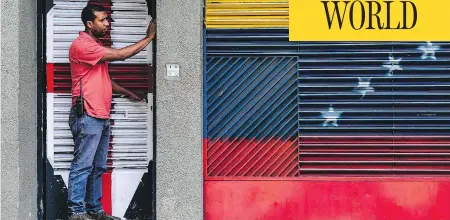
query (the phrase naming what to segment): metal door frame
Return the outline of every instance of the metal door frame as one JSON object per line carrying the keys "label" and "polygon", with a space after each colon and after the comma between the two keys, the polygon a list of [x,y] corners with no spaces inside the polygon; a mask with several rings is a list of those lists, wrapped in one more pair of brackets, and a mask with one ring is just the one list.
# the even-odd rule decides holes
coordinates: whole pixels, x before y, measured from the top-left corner
{"label": "metal door frame", "polygon": [[[46,123],[47,106],[46,93],[47,84],[46,75],[46,21],[47,8],[51,1],[47,0],[37,0],[37,52],[36,50],[37,58],[37,132],[37,179],[38,183],[37,202],[37,219],[41,220],[46,219],[46,215],[45,211],[46,205],[46,189],[47,185],[46,174],[47,157],[46,150],[46,134],[47,130]],[[152,136],[153,159],[149,164],[148,173],[151,177],[152,201],[152,219],[156,219],[156,137],[156,59],[156,54],[157,46],[156,37],[152,42],[153,46],[152,55],[152,66],[153,70],[152,79],[153,97],[152,112],[153,116],[152,129]],[[156,0],[146,0],[148,4],[151,4],[151,13],[156,19]]]}

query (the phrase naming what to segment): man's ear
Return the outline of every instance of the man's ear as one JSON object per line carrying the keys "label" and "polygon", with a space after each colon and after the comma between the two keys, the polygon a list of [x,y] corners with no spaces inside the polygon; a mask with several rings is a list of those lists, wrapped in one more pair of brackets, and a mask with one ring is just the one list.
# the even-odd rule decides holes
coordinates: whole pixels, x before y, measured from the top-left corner
{"label": "man's ear", "polygon": [[89,29],[92,29],[93,25],[93,22],[91,21],[87,21],[87,23],[86,24]]}

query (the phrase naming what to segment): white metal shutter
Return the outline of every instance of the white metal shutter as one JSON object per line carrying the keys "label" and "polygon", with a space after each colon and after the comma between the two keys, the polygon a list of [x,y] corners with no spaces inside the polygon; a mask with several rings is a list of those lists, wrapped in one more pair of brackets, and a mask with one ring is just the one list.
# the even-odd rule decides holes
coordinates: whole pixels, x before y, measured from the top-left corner
{"label": "white metal shutter", "polygon": [[[109,168],[124,168],[147,169],[148,162],[152,159],[152,107],[148,107],[147,103],[138,103],[114,94],[112,106],[112,124],[111,128],[112,132],[111,153],[109,157]],[[52,63],[56,65],[69,65],[68,52],[70,45],[84,28],[80,17],[82,9],[87,5],[88,0],[74,0],[68,1],[54,0],[55,5],[47,15],[47,63]],[[55,170],[68,171],[73,157],[73,142],[68,123],[68,119],[71,103],[70,92],[66,91],[62,92],[47,93],[47,157]],[[124,47],[136,42],[144,37],[149,19],[146,1],[123,1],[114,0],[112,8],[112,29],[111,33],[112,47],[117,48]],[[146,49],[131,59],[121,62],[115,62],[109,65],[110,70],[117,68],[114,63],[128,64],[132,67],[136,65],[148,65],[152,62],[151,43]],[[67,67],[63,71],[56,68],[54,75],[64,75],[67,82],[60,82],[53,78],[56,87],[58,83],[70,84],[70,71]],[[149,103],[152,103],[152,93],[148,94]],[[129,74],[133,74],[132,69]]]}

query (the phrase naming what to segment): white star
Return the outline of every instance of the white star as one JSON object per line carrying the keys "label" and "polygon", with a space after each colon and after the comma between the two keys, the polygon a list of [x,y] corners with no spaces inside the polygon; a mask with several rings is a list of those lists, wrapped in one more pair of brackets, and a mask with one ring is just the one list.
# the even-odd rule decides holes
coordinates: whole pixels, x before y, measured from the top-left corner
{"label": "white star", "polygon": [[372,77],[358,77],[359,82],[358,86],[353,89],[354,92],[357,92],[362,94],[362,98],[363,97],[365,96],[367,92],[374,92],[374,88],[370,85],[370,81]]}
{"label": "white star", "polygon": [[338,126],[337,121],[340,117],[342,113],[342,111],[336,112],[333,108],[331,104],[330,107],[329,106],[328,111],[321,112],[322,116],[325,120],[323,124],[324,127],[329,125],[331,122],[331,125],[336,127]]}
{"label": "white star", "polygon": [[399,64],[402,59],[403,58],[395,59],[391,54],[389,57],[389,61],[384,63],[386,64],[381,66],[389,69],[389,73],[388,71],[387,76],[393,76],[393,71],[398,70],[403,70],[400,66]]}
{"label": "white star", "polygon": [[427,59],[429,58],[435,60],[437,59],[435,55],[435,52],[440,49],[440,46],[433,46],[433,44],[432,43],[428,41],[426,45],[427,46],[419,46],[418,49],[423,51],[423,53],[421,57],[422,60]]}

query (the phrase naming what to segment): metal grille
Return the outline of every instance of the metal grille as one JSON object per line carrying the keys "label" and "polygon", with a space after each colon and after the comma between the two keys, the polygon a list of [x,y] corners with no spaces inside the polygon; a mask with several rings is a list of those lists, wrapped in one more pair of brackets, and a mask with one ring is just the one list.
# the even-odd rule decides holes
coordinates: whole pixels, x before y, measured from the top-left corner
{"label": "metal grille", "polygon": [[[112,27],[111,34],[111,39],[113,43],[112,48],[122,48],[137,42],[145,37],[146,33],[146,29],[148,25],[150,17],[148,14],[148,8],[145,0],[112,0],[112,7],[111,5],[112,12],[111,16],[112,20],[111,27]],[[120,61],[115,63],[133,63],[137,64],[142,63],[142,64],[151,63],[152,60],[151,43],[148,47],[131,58],[124,61]]]}
{"label": "metal grille", "polygon": [[[137,65],[115,64],[110,64],[108,70],[111,77],[114,81],[128,89],[140,93],[146,93],[152,91],[152,77],[151,79],[152,70],[151,66],[147,65]],[[71,93],[70,64],[54,64],[54,76],[53,81],[54,89],[55,93]]]}
{"label": "metal grille", "polygon": [[279,29],[274,28],[270,29],[206,29],[206,52],[208,56],[285,56],[296,56],[298,49],[298,42],[289,42],[288,33],[286,29]]}
{"label": "metal grille", "polygon": [[[49,160],[56,170],[68,170],[73,156],[73,143],[67,122],[71,101],[70,96],[71,90],[70,69],[68,57],[68,50],[70,45],[84,28],[80,17],[82,9],[87,5],[88,0],[57,1],[54,6],[48,14],[47,35],[48,52],[47,59],[49,68],[48,79],[49,91],[55,93],[48,93],[48,112],[47,116],[49,129],[48,134],[47,152]],[[111,140],[110,153],[108,157],[108,168],[119,168],[147,169],[148,163],[152,158],[151,142],[152,138],[149,123],[152,119],[151,108],[147,108],[148,103],[138,103],[114,94],[112,106],[111,130]],[[143,38],[148,22],[148,9],[145,0],[121,1],[98,0],[88,2],[92,4],[98,4],[104,6],[110,16],[111,30],[110,34],[101,39],[104,45],[119,48],[127,46]],[[146,94],[151,104],[152,100],[152,90],[151,68],[148,64],[152,61],[151,45],[149,47],[134,57],[123,62],[115,62],[109,65],[109,71],[111,78],[119,84],[135,92]]]}
{"label": "metal grille", "polygon": [[[108,168],[139,168],[146,169],[150,157],[148,145],[148,124],[147,120],[148,110],[147,103],[142,103],[132,102],[114,95],[113,102],[113,107],[111,117],[114,122],[111,126],[111,131],[114,138],[110,145],[110,152],[112,157],[108,159]],[[70,94],[55,94],[53,100],[53,116],[47,120],[53,120],[53,129],[54,169],[59,170],[68,170],[73,157],[73,142],[68,123],[68,116],[71,104],[71,98]]]}
{"label": "metal grille", "polygon": [[288,27],[289,19],[289,0],[210,0],[206,0],[206,28],[236,28],[275,27]]}
{"label": "metal grille", "polygon": [[299,50],[299,104],[300,154],[301,174],[355,174],[359,175],[370,174],[444,174],[450,172],[449,141],[450,117],[450,81],[448,51],[449,43],[425,43],[372,42],[356,43],[346,42],[344,43],[301,43]]}
{"label": "metal grille", "polygon": [[[47,22],[47,42],[48,46],[47,59],[49,63],[69,63],[68,56],[68,52],[70,45],[78,36],[80,31],[84,31],[84,26],[80,18],[82,9],[87,5],[88,0],[72,0],[70,1],[57,0],[53,1],[55,5],[48,15]],[[98,4],[104,6],[111,17],[110,21],[111,25],[111,29],[107,36],[101,39],[103,44],[115,48],[122,48],[140,40],[145,36],[147,27],[149,20],[148,9],[145,0],[132,0],[134,1],[120,0],[107,1],[105,0],[94,1],[90,0],[90,4]],[[144,64],[151,63],[152,59],[152,43],[148,47],[133,57],[124,61],[119,61],[114,63],[137,63]]]}
{"label": "metal grille", "polygon": [[296,93],[296,57],[268,57],[264,58],[252,57],[210,57],[207,61],[207,75],[208,137],[207,152],[208,162],[207,175],[216,176],[294,176],[298,171],[298,161],[296,137],[297,132]]}
{"label": "metal grille", "polygon": [[68,52],[70,45],[76,38],[79,34],[79,31],[84,31],[84,26],[80,18],[82,9],[88,4],[88,0],[67,1],[63,0],[54,0],[54,6],[48,14],[47,21],[47,62],[52,63],[69,63]]}
{"label": "metal grille", "polygon": [[[207,176],[269,176],[273,177],[307,175],[432,175],[448,174],[450,170],[450,134],[450,104],[449,43],[437,42],[288,42],[288,29],[206,29],[206,55],[205,102],[207,147],[206,152]],[[258,115],[246,109],[250,106],[260,110],[265,109],[253,103],[275,97],[273,92],[260,92],[257,88],[269,88],[279,91],[289,88],[295,82],[297,99],[291,103],[291,96],[279,96],[287,99],[274,101],[270,108],[277,114],[269,124],[253,123],[260,119],[267,123],[271,113]],[[284,157],[276,158],[263,148],[267,145],[283,150],[281,154],[285,155],[292,152],[292,159],[299,161],[298,173],[274,172],[270,164],[288,164]],[[296,81],[283,81],[283,77],[271,74],[289,69],[286,65],[278,64],[275,72],[271,72],[271,62],[292,58],[297,64]],[[296,107],[296,133],[291,134],[289,125],[275,132],[275,124],[290,123],[283,114]],[[285,142],[272,142],[284,138],[291,141],[287,149]],[[294,151],[290,144],[298,141],[298,147]],[[256,136],[243,130],[260,132]],[[255,92],[253,96],[245,96],[247,91]],[[260,72],[268,75],[259,75],[254,72]]]}

